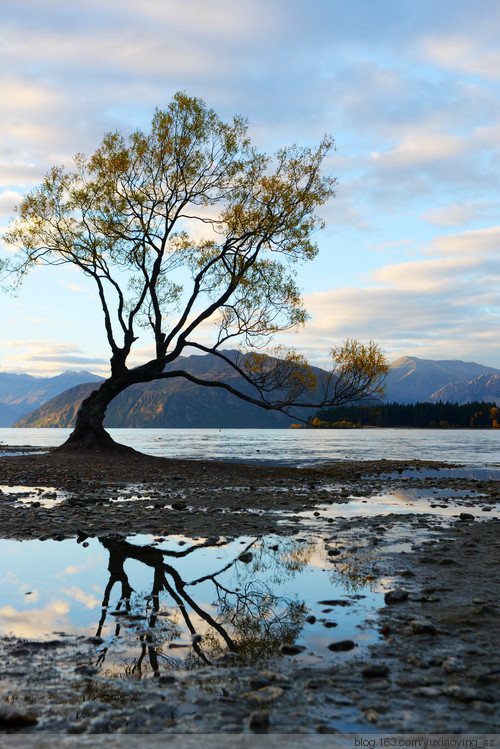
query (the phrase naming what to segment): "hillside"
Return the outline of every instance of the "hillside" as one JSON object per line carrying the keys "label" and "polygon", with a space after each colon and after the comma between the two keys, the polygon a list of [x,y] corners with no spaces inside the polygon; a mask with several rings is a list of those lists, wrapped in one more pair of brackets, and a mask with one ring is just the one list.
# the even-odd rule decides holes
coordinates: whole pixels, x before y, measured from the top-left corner
{"label": "hillside", "polygon": [[[386,382],[385,402],[409,403],[424,402],[428,400],[440,400],[434,397],[446,387],[458,383],[468,382],[489,374],[500,375],[500,370],[472,362],[465,362],[458,360],[449,360],[437,361],[405,356],[392,363]],[[479,390],[474,395],[470,400],[487,400]],[[448,400],[453,399],[453,388],[446,391]]]}
{"label": "hillside", "polygon": [[67,371],[53,377],[36,377],[26,374],[20,374],[0,372],[0,427],[10,427],[17,421],[54,397],[72,387],[84,383],[102,381],[99,377],[87,371]]}

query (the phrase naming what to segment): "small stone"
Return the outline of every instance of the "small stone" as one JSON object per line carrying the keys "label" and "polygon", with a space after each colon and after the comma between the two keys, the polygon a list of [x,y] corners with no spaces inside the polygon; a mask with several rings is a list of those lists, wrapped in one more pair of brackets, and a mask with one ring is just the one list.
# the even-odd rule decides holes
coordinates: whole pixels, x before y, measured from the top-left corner
{"label": "small stone", "polygon": [[399,603],[407,600],[409,595],[408,591],[401,588],[396,588],[396,589],[389,591],[385,594],[384,599],[385,603],[389,605]]}
{"label": "small stone", "polygon": [[363,669],[362,673],[363,677],[368,678],[382,678],[388,675],[390,671],[387,665],[383,664],[371,664]]}
{"label": "small stone", "polygon": [[375,723],[377,722],[379,717],[379,713],[373,708],[369,708],[363,712],[363,715],[367,721],[371,723]]}
{"label": "small stone", "polygon": [[436,628],[432,622],[428,620],[411,620],[410,624],[414,634],[430,634],[435,635],[437,632]]}
{"label": "small stone", "polygon": [[305,623],[306,622],[310,624],[314,624],[316,621],[316,616],[312,615],[308,615],[305,619]]}
{"label": "small stone", "polygon": [[252,561],[254,555],[250,552],[243,552],[238,558],[238,560],[246,564],[247,564]]}
{"label": "small stone", "polygon": [[249,719],[249,726],[252,731],[257,732],[265,731],[269,727],[270,721],[270,716],[268,710],[259,710],[251,713]]}
{"label": "small stone", "polygon": [[255,704],[263,704],[273,702],[283,695],[284,690],[280,687],[274,686],[267,686],[257,690],[245,693],[244,696],[249,700]]}
{"label": "small stone", "polygon": [[172,684],[176,682],[176,678],[175,676],[171,674],[166,674],[168,675],[163,675],[159,677],[158,682],[160,685]]}
{"label": "small stone", "polygon": [[329,650],[336,652],[340,652],[349,651],[353,649],[356,645],[352,640],[346,639],[347,640],[342,640],[332,643],[327,646]]}
{"label": "small stone", "polygon": [[459,520],[461,521],[465,521],[474,520],[474,515],[470,513],[465,512],[461,512],[459,515]]}
{"label": "small stone", "polygon": [[438,687],[432,686],[421,686],[412,690],[412,696],[422,697],[430,699],[436,698],[440,696],[442,692]]}
{"label": "small stone", "polygon": [[466,703],[472,702],[476,700],[480,700],[481,696],[479,692],[471,688],[465,687],[460,686],[455,684],[447,687],[445,691],[449,695],[459,701]]}
{"label": "small stone", "polygon": [[283,655],[296,655],[306,650],[305,646],[298,645],[292,644],[283,644],[280,650]]}
{"label": "small stone", "polygon": [[38,722],[36,717],[31,714],[23,712],[17,709],[7,705],[0,707],[0,728],[20,728],[36,724]]}

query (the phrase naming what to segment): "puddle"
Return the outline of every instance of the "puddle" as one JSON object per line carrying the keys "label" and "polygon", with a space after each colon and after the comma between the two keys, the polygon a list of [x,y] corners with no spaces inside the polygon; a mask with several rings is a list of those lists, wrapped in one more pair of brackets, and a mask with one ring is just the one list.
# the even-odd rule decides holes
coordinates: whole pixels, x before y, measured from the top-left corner
{"label": "puddle", "polygon": [[49,508],[54,506],[67,499],[69,495],[65,492],[59,491],[52,487],[37,487],[17,485],[16,486],[0,485],[0,501],[5,501],[24,504],[30,504],[36,507],[42,507]]}
{"label": "puddle", "polygon": [[306,519],[314,519],[320,517],[326,519],[382,516],[395,513],[399,515],[412,514],[425,514],[450,518],[457,517],[464,511],[478,518],[491,517],[500,517],[500,507],[484,494],[462,490],[438,489],[409,489],[394,489],[390,493],[374,494],[368,497],[358,497],[354,495],[333,503],[320,503],[312,510],[295,512],[294,515]]}
{"label": "puddle", "polygon": [[[464,467],[450,468],[443,467],[434,469],[423,468],[419,467],[406,469],[401,469],[395,472],[387,473],[382,473],[376,477],[381,480],[406,478],[411,479],[469,479],[479,481],[489,481],[500,480],[500,468],[494,467],[482,468],[478,468],[474,466]],[[370,474],[363,478],[374,478]]]}
{"label": "puddle", "polygon": [[[302,652],[291,656],[303,663],[329,662],[354,656],[380,637],[372,622],[390,580],[378,580],[369,573],[377,558],[373,550],[359,557],[352,553],[333,565],[329,553],[334,539],[269,536],[258,538],[250,537],[207,539],[132,537],[127,540],[118,538],[54,541],[0,541],[0,551],[3,560],[0,595],[0,634],[40,641],[53,641],[56,636],[75,635],[98,637],[93,665],[105,676],[126,676],[141,677],[176,668],[191,669],[213,663],[258,664],[281,652],[283,646],[298,646]],[[351,639],[356,645],[349,651],[331,652],[329,644]]]}

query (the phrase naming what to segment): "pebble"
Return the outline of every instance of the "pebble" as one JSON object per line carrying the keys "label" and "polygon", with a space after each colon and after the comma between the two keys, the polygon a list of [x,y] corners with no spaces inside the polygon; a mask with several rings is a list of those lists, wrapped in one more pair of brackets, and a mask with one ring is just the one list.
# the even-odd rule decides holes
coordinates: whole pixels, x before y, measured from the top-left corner
{"label": "pebble", "polygon": [[244,697],[255,704],[261,704],[273,702],[281,697],[284,691],[281,687],[273,686],[267,686],[254,691],[244,693]]}
{"label": "pebble", "polygon": [[387,592],[384,597],[384,600],[386,604],[390,605],[406,601],[408,599],[409,595],[408,591],[404,589],[400,588],[396,588]]}
{"label": "pebble", "polygon": [[336,652],[351,651],[356,645],[353,640],[346,639],[335,642],[331,643],[327,646],[329,650]]}
{"label": "pebble", "polygon": [[289,644],[282,645],[280,650],[283,655],[296,655],[306,650],[305,646]]}
{"label": "pebble", "polygon": [[363,669],[362,672],[363,677],[368,678],[382,678],[388,675],[390,671],[389,667],[384,664],[371,664]]}
{"label": "pebble", "polygon": [[413,634],[430,634],[435,635],[437,632],[436,628],[432,622],[428,620],[424,619],[421,620],[415,619],[411,620],[410,624]]}
{"label": "pebble", "polygon": [[259,710],[251,713],[249,719],[249,728],[255,732],[265,731],[269,727],[270,723],[270,715],[268,710]]}

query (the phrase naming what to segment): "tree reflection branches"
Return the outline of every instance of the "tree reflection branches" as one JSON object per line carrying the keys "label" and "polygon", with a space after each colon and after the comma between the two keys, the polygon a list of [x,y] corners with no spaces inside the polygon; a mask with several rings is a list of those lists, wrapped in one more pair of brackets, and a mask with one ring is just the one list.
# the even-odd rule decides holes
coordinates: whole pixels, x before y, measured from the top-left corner
{"label": "tree reflection branches", "polygon": [[[277,652],[281,644],[294,642],[301,630],[306,612],[304,603],[274,593],[271,586],[257,579],[244,580],[252,571],[242,559],[257,542],[257,538],[251,540],[220,568],[190,581],[186,580],[172,561],[177,558],[185,558],[203,549],[229,546],[228,541],[213,538],[178,551],[136,545],[121,539],[107,537],[98,539],[109,554],[109,578],[103,594],[102,611],[96,635],[102,637],[108,614],[117,619],[111,640],[120,637],[122,628],[136,627],[140,652],[125,669],[128,674],[139,677],[151,669],[157,676],[162,668],[194,668],[202,664],[211,664],[217,658],[232,653],[242,662],[249,663]],[[125,568],[126,560],[134,560],[152,569],[153,578],[151,590],[140,599],[133,600],[134,591]],[[112,590],[117,583],[120,587],[119,599],[114,611],[109,611]],[[100,649],[97,665],[103,665],[108,654],[109,644]],[[180,647],[189,648],[184,659],[174,657],[171,652]],[[200,599],[207,600],[207,586],[211,587],[212,604],[200,603]],[[186,630],[191,636],[191,642],[177,642]],[[160,598],[167,603],[168,608],[161,610]],[[206,566],[206,560],[202,555],[199,566]]]}

